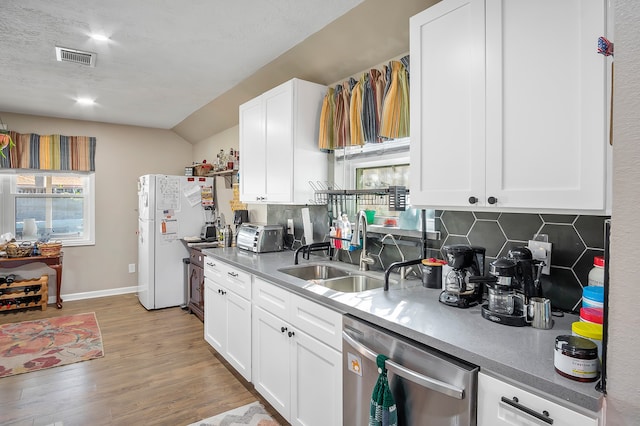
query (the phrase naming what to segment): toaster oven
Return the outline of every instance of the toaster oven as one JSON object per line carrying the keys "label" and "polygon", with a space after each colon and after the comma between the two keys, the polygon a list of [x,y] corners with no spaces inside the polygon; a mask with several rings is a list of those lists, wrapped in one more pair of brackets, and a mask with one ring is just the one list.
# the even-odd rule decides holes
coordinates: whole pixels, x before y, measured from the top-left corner
{"label": "toaster oven", "polygon": [[274,252],[283,250],[284,238],[284,227],[280,225],[261,225],[249,223],[243,223],[240,227],[237,232],[236,246],[241,249],[250,251],[256,253]]}

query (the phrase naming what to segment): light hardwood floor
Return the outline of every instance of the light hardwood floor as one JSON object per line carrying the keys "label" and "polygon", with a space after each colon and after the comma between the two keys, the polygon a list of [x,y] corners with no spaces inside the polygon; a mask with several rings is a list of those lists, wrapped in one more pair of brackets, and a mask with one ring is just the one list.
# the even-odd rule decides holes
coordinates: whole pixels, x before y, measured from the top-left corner
{"label": "light hardwood floor", "polygon": [[49,425],[60,421],[64,426],[83,425],[186,425],[237,407],[259,400],[282,425],[289,425],[260,396],[249,383],[236,373],[203,339],[203,322],[179,307],[147,311],[140,305],[135,293],[80,301],[64,302],[61,310],[50,304],[45,312],[39,310],[0,312],[0,324],[89,312],[95,312],[102,335],[105,354],[103,358],[8,377],[0,378],[0,425]]}

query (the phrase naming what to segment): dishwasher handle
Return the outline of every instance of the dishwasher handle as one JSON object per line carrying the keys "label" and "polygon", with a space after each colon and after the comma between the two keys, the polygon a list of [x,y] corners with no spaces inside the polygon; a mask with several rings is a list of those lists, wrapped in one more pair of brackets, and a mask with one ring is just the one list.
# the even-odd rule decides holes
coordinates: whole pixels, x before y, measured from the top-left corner
{"label": "dishwasher handle", "polygon": [[[421,374],[407,368],[387,358],[385,365],[387,369],[397,375],[421,386],[443,394],[460,400],[464,399],[465,389],[451,385],[447,383]],[[376,353],[353,338],[346,332],[346,331],[342,331],[342,336],[344,340],[358,351],[361,355],[376,363],[377,354]]]}

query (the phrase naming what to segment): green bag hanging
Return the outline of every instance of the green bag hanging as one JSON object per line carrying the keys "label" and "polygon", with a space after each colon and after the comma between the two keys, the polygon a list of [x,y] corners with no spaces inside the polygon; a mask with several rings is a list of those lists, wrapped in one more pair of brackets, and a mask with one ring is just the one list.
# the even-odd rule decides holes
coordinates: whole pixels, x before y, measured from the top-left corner
{"label": "green bag hanging", "polygon": [[398,426],[396,405],[388,383],[387,374],[385,363],[388,358],[384,355],[377,355],[376,362],[378,367],[379,375],[377,382],[373,390],[370,406],[369,426]]}

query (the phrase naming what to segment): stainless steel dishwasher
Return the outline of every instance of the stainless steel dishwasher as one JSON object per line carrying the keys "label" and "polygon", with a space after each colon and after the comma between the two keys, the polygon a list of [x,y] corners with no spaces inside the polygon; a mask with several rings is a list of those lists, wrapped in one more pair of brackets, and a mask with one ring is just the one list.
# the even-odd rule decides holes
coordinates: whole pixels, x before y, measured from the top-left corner
{"label": "stainless steel dishwasher", "polygon": [[398,410],[398,424],[402,426],[427,425],[431,426],[476,425],[477,375],[478,367],[471,365],[367,322],[345,315],[343,319],[343,425],[348,426],[368,426],[368,420],[371,395],[378,376],[376,356],[381,353],[389,358],[386,363],[389,382]]}

